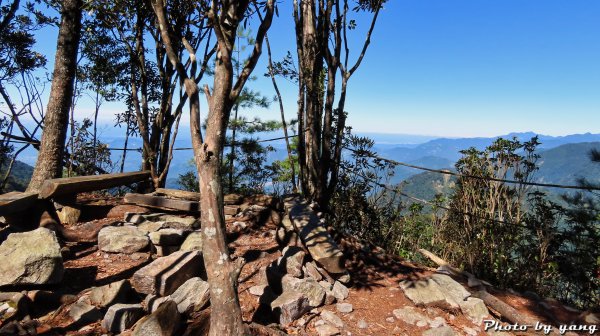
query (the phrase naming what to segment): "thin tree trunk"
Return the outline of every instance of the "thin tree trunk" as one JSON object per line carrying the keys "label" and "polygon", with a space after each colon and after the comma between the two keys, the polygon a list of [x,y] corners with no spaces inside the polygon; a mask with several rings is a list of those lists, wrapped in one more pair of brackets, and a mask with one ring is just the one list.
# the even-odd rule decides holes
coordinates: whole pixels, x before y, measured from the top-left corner
{"label": "thin tree trunk", "polygon": [[287,125],[282,99],[282,97],[277,84],[273,70],[271,49],[269,41],[267,36],[265,36],[265,42],[267,47],[268,57],[268,66],[269,74],[271,78],[274,89],[276,93],[279,104],[280,111],[286,146],[288,157],[290,163],[291,173],[291,178],[292,188],[294,192],[297,192],[297,188],[295,174],[295,165],[289,140]]}
{"label": "thin tree trunk", "polygon": [[45,180],[62,176],[62,167],[69,113],[71,106],[76,68],[79,42],[81,34],[82,0],[64,0],[62,4],[61,21],[58,38],[53,78],[48,106],[44,120],[45,126],[42,136],[38,157],[30,183],[27,189],[29,191],[39,191]]}

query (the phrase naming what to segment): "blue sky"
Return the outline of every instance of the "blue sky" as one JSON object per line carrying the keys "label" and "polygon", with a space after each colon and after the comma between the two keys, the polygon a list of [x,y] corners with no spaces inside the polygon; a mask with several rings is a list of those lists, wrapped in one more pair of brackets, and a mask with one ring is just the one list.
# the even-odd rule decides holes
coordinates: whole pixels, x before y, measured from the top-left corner
{"label": "blue sky", "polygon": [[[592,0],[511,0],[493,1],[471,0],[389,0],[381,14],[366,59],[350,81],[346,108],[349,113],[349,123],[356,131],[416,134],[459,137],[490,136],[522,131],[530,131],[552,135],[592,132],[600,133],[600,7],[600,2]],[[295,51],[290,2],[279,5],[280,15],[274,22],[269,34],[275,59],[280,59],[288,50]],[[248,85],[268,96],[274,96],[270,81],[262,76],[267,69],[264,56],[254,73],[259,79]],[[363,16],[357,18],[359,28],[351,34],[351,60],[356,57],[363,40],[367,22]],[[288,118],[295,112],[296,88],[280,79]],[[46,30],[40,46],[43,52],[52,52],[57,31]],[[249,115],[259,115],[265,119],[278,118],[278,107],[274,103],[268,111],[245,111]],[[106,104],[102,119],[105,124],[111,124],[113,112],[121,109],[120,104]],[[91,103],[82,98],[79,109],[83,114],[91,112]],[[48,66],[51,71],[54,54],[51,54]],[[187,129],[179,132],[187,134]]]}

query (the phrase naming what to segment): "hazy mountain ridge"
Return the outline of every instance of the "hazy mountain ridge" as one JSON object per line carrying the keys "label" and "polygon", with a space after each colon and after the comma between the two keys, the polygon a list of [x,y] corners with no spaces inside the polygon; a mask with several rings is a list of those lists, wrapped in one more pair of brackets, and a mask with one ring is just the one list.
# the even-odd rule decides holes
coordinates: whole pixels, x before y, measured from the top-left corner
{"label": "hazy mountain ridge", "polygon": [[[535,172],[534,178],[534,182],[567,185],[576,185],[579,179],[583,178],[587,179],[591,182],[600,183],[600,164],[592,162],[589,157],[590,150],[594,148],[600,149],[600,142],[583,142],[566,144],[547,150],[539,151],[540,158],[538,159],[539,170]],[[441,193],[449,195],[455,184],[456,178],[432,172],[421,172],[406,179],[404,184],[403,191],[412,196],[427,200],[432,200],[436,193]],[[554,188],[540,188],[540,190],[557,195],[565,193],[567,190]]]}

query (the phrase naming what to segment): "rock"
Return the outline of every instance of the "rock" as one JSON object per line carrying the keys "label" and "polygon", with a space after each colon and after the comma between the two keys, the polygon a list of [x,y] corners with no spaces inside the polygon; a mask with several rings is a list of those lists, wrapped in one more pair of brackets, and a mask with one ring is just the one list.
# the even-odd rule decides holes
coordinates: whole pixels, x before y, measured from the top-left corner
{"label": "rock", "polygon": [[70,305],[68,315],[73,320],[73,324],[84,325],[90,324],[102,319],[102,315],[100,311],[93,305],[89,303],[85,302],[85,300],[82,300]]}
{"label": "rock", "polygon": [[350,282],[351,278],[350,274],[349,273],[345,273],[337,278],[337,282],[338,281],[343,284],[348,284]]}
{"label": "rock", "polygon": [[143,307],[139,304],[115,304],[109,308],[102,322],[102,327],[110,332],[118,334],[134,325],[144,314]]}
{"label": "rock", "polygon": [[424,332],[422,336],[452,336],[456,335],[456,334],[452,328],[448,326],[442,326],[444,327],[430,329]]}
{"label": "rock", "polygon": [[333,286],[332,284],[327,281],[323,280],[318,282],[325,290],[331,291],[331,290]]}
{"label": "rock", "polygon": [[132,253],[140,251],[146,248],[149,244],[149,240],[145,233],[133,226],[125,226],[119,227],[109,226],[101,229],[98,235],[98,247],[101,251],[116,253]]}
{"label": "rock", "polygon": [[54,232],[45,228],[39,228],[32,231],[20,233],[11,233],[7,238],[0,246],[0,286],[7,285],[42,284],[52,284],[59,283],[62,279],[64,271],[63,262],[58,241]]}
{"label": "rock", "polygon": [[317,281],[322,281],[323,277],[319,271],[318,272],[317,267],[312,261],[305,264],[304,269],[303,269],[305,274],[309,276],[311,278]]}
{"label": "rock", "polygon": [[300,279],[293,277],[289,275],[285,275],[282,279],[282,287],[284,292],[286,291],[293,290],[302,293],[309,301],[310,307],[318,307],[322,305],[325,299],[326,294],[325,290],[315,280],[309,279]]}
{"label": "rock", "polygon": [[335,326],[339,328],[343,328],[344,324],[340,317],[339,317],[334,313],[332,311],[326,310],[322,310],[320,314],[321,318]]}
{"label": "rock", "polygon": [[438,328],[447,324],[444,318],[440,316],[438,316],[428,322],[431,328]]}
{"label": "rock", "polygon": [[165,227],[166,223],[166,222],[145,221],[137,225],[137,228],[142,231],[148,234],[154,232],[158,231],[164,227]]}
{"label": "rock", "polygon": [[323,305],[330,305],[336,302],[336,300],[335,296],[334,296],[332,291],[330,291],[326,290],[326,294],[325,299],[323,303]]}
{"label": "rock", "polygon": [[415,308],[407,306],[402,308],[393,310],[393,314],[397,319],[402,321],[408,324],[414,325],[421,321],[426,325],[429,323],[429,318],[417,311]]}
{"label": "rock", "polygon": [[316,331],[319,336],[330,336],[339,335],[340,333],[339,329],[331,325],[327,324],[323,324],[323,325],[316,326]]}
{"label": "rock", "polygon": [[288,274],[295,277],[301,277],[303,274],[302,269],[303,263],[306,253],[302,248],[294,246],[288,246],[283,249],[281,258],[278,262],[278,266]]}
{"label": "rock", "polygon": [[161,297],[153,294],[148,294],[144,300],[144,306],[146,307],[146,311],[150,313],[152,313],[157,310],[159,306],[168,301],[172,301],[170,297],[170,296]]}
{"label": "rock", "polygon": [[175,252],[179,251],[179,245],[172,246],[170,245],[155,245],[154,247],[156,251],[156,256],[161,257],[167,256]]}
{"label": "rock", "polygon": [[444,289],[446,296],[452,299],[458,303],[463,301],[472,294],[468,291],[459,283],[450,277],[446,275],[438,274],[433,274],[431,277],[440,287]]}
{"label": "rock", "polygon": [[395,321],[394,317],[387,317],[386,320],[388,323],[394,323]]}
{"label": "rock", "polygon": [[150,232],[148,236],[149,236],[151,242],[155,245],[168,245],[170,246],[179,245],[183,242],[184,236],[184,231],[180,229],[165,228],[167,229],[161,229],[155,232]]}
{"label": "rock", "polygon": [[195,277],[188,280],[175,291],[170,297],[177,305],[177,310],[182,314],[190,314],[201,310],[208,302],[210,297],[209,288],[209,284],[205,281],[198,277]]}
{"label": "rock", "polygon": [[336,306],[337,311],[341,313],[350,313],[353,311],[353,307],[352,304],[348,303],[337,303]]}
{"label": "rock", "polygon": [[159,216],[161,214],[156,213],[152,214],[147,214],[147,212],[125,212],[124,217],[124,222],[127,222],[135,224],[140,224],[145,221],[146,221],[146,218],[155,216]]}
{"label": "rock", "polygon": [[234,216],[240,212],[240,207],[235,205],[225,205],[224,208],[224,214],[227,215]]}
{"label": "rock", "polygon": [[344,260],[344,255],[328,232],[325,225],[323,225],[313,210],[304,203],[299,202],[289,210],[289,216],[293,223],[302,241],[307,248],[312,258],[320,265],[331,274],[336,274],[345,273]]}
{"label": "rock", "polygon": [[157,294],[163,296],[169,295],[185,282],[193,277],[200,276],[203,271],[203,262],[201,253],[198,251],[178,251],[168,256],[158,258],[148,265],[135,272],[131,280],[131,284],[138,293],[149,294]]}
{"label": "rock", "polygon": [[286,326],[303,315],[311,309],[308,298],[300,293],[293,291],[288,291],[283,293],[272,302],[271,303],[271,307],[274,313],[279,316],[279,321],[282,326]]}
{"label": "rock", "polygon": [[366,329],[368,328],[368,324],[364,319],[363,321],[362,319],[358,321],[358,327],[361,329]]}
{"label": "rock", "polygon": [[418,283],[411,281],[401,281],[400,286],[406,295],[415,305],[438,306],[442,308],[459,309],[459,303],[464,301],[470,294],[466,289],[447,275],[439,274],[434,274],[429,278],[417,281]]}
{"label": "rock", "polygon": [[262,296],[265,290],[266,286],[267,285],[257,285],[249,288],[249,293],[255,296]]}
{"label": "rock", "polygon": [[195,250],[202,251],[203,244],[201,232],[197,231],[190,233],[186,238],[182,244],[180,248],[180,251],[190,251]]}
{"label": "rock", "polygon": [[470,297],[465,301],[459,302],[460,307],[462,312],[472,321],[479,326],[482,323],[483,319],[489,315],[489,312],[484,302],[478,298]]}
{"label": "rock", "polygon": [[137,324],[131,336],[165,336],[176,335],[177,332],[181,325],[181,316],[178,311],[177,304],[172,301],[167,301],[156,309],[152,314],[141,319]]}
{"label": "rock", "polygon": [[128,280],[122,280],[120,281],[114,282],[104,286],[98,287],[93,288],[90,292],[89,298],[91,303],[92,304],[98,307],[106,307],[112,305],[116,303],[123,303],[126,301],[127,297],[131,290],[131,286]]}
{"label": "rock", "polygon": [[336,281],[333,286],[332,290],[333,294],[338,301],[342,301],[346,299],[349,295],[349,291],[347,287],[338,281]]}

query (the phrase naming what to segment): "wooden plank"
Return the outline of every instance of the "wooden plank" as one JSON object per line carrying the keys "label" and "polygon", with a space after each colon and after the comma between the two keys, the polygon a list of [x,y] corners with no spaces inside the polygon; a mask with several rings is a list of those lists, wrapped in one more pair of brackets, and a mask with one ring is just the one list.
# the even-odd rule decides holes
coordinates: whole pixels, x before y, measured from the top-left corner
{"label": "wooden plank", "polygon": [[139,172],[134,172],[98,175],[73,177],[67,178],[62,178],[47,180],[43,185],[39,197],[43,199],[85,192],[94,191],[130,184],[146,180],[150,178],[150,171],[141,171]]}
{"label": "wooden plank", "polygon": [[[157,188],[153,194],[158,195],[162,195],[174,198],[187,200],[194,201],[200,201],[200,193],[180,190],[175,189]],[[243,199],[242,195],[234,194],[228,194],[224,196],[224,205],[238,205],[242,203]]]}
{"label": "wooden plank", "polygon": [[0,195],[0,216],[2,216],[26,210],[34,205],[38,197],[38,193],[16,192],[10,192],[5,194]]}
{"label": "wooden plank", "polygon": [[314,260],[318,263],[327,271],[332,274],[336,274],[345,273],[344,256],[339,248],[317,216],[314,212],[307,204],[298,202],[290,208],[289,216],[299,236]]}
{"label": "wooden plank", "polygon": [[159,196],[148,194],[127,193],[124,197],[124,203],[133,204],[149,207],[163,209],[176,210],[190,212],[199,212],[199,202],[183,200],[171,199]]}
{"label": "wooden plank", "polygon": [[168,197],[176,198],[193,201],[199,201],[200,199],[200,193],[181,190],[173,189],[159,188],[158,187],[154,193],[154,194],[159,195],[170,196]]}

